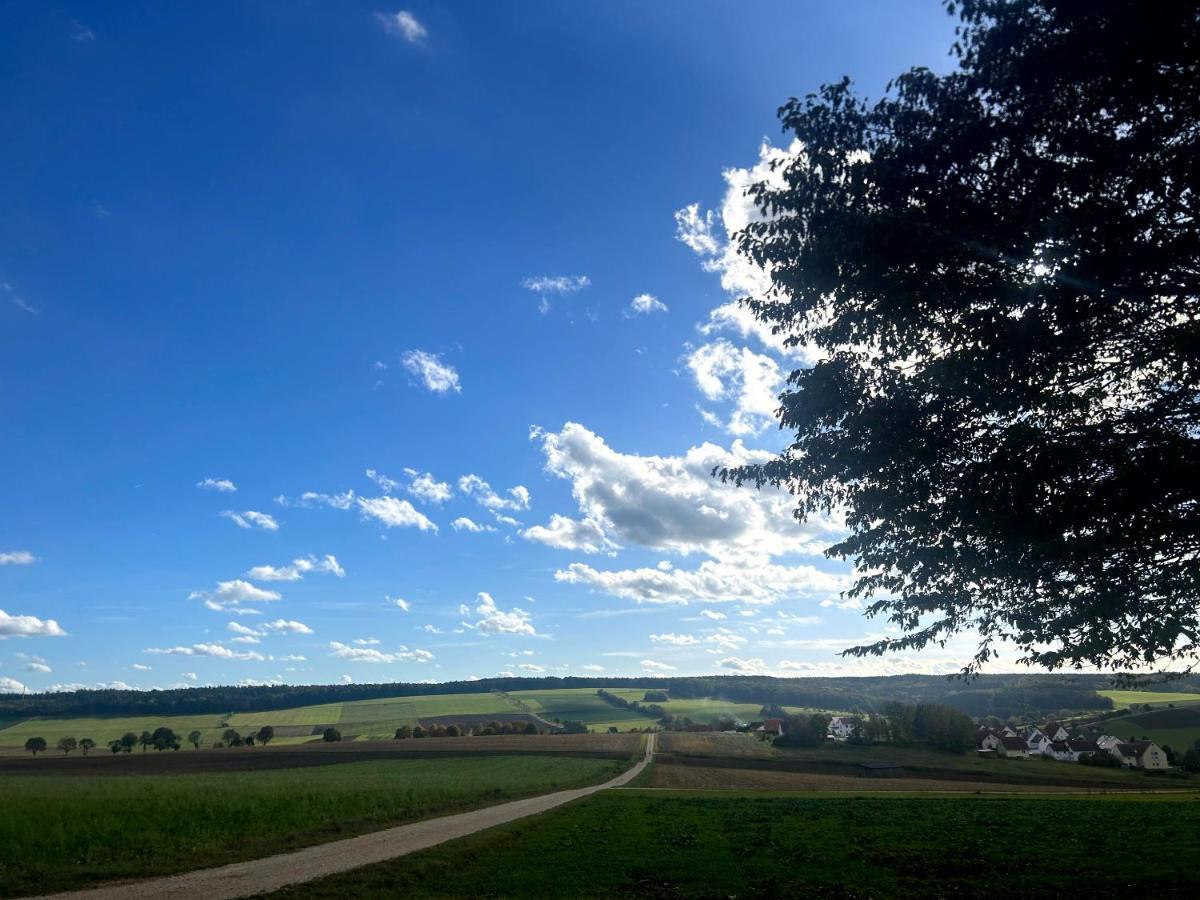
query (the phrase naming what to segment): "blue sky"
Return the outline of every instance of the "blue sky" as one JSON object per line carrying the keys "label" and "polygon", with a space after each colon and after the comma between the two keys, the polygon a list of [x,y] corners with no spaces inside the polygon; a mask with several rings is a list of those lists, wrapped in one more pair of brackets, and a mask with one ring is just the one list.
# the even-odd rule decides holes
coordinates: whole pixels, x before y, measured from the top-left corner
{"label": "blue sky", "polygon": [[119,683],[142,687],[213,683],[432,680],[512,674],[867,673],[955,668],[968,647],[907,659],[844,663],[833,652],[881,628],[837,600],[847,569],[820,556],[838,523],[793,524],[786,498],[721,487],[706,477],[712,465],[778,449],[784,441],[767,416],[782,373],[805,361],[755,329],[731,302],[763,281],[726,243],[749,210],[740,187],[789,146],[773,115],[781,102],[847,74],[872,95],[911,64],[947,69],[953,23],[935,1],[896,3],[267,3],[5,3],[0,19],[0,497],[0,690]]}

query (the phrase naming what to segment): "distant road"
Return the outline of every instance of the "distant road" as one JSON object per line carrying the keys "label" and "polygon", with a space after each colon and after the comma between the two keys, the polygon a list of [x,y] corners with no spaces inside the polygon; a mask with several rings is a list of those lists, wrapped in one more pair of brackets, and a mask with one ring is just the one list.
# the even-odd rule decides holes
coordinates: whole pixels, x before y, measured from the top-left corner
{"label": "distant road", "polygon": [[552,793],[449,816],[421,821],[343,840],[326,843],[275,856],[151,880],[119,883],[92,889],[48,895],[40,900],[137,900],[141,898],[187,898],[191,900],[221,900],[251,896],[413,853],[442,843],[543,812],[606,789],[622,787],[638,776],[653,757],[656,734],[648,735],[644,756],[635,766],[610,781],[597,785]]}

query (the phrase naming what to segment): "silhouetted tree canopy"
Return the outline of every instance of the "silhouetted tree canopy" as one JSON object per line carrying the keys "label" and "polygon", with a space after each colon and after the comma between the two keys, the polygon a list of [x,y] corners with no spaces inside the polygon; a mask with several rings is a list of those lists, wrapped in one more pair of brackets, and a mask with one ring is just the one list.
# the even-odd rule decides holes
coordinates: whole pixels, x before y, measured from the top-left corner
{"label": "silhouetted tree canopy", "polygon": [[901,634],[846,651],[858,656],[939,644],[957,633],[978,633],[978,652],[966,670],[977,671],[1008,638],[1031,665],[1120,669],[1197,658],[1200,627],[1200,204],[1200,14],[1196,3],[1113,0],[968,0],[947,6],[960,15],[955,70],[943,76],[918,68],[899,76],[879,103],[865,103],[845,80],[781,107],[780,120],[804,148],[749,191],[763,216],[738,235],[740,250],[771,273],[772,292],[745,301],[758,319],[819,361],[791,374],[779,416],[796,440],[774,461],[719,473],[736,482],[782,485],[796,495],[798,518],[835,510],[844,513],[849,535],[828,554],[858,561],[849,597],[869,599],[868,614],[894,622]]}

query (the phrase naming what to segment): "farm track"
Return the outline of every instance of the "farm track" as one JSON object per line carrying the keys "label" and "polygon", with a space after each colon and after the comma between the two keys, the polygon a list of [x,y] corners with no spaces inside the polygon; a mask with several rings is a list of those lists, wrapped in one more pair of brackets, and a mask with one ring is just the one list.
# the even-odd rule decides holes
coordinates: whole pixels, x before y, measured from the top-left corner
{"label": "farm track", "polygon": [[0,778],[6,775],[63,776],[148,775],[188,775],[211,772],[240,772],[316,766],[385,759],[420,759],[483,756],[561,756],[626,760],[635,750],[639,735],[555,735],[412,739],[405,741],[358,742],[304,744],[281,747],[191,750],[121,754],[97,753],[84,756],[0,756]]}
{"label": "farm track", "polygon": [[528,798],[462,813],[399,826],[344,840],[331,842],[265,858],[151,880],[117,883],[92,889],[48,895],[36,900],[137,900],[141,898],[179,898],[183,900],[222,900],[268,893],[281,888],[403,856],[449,841],[546,811],[606,789],[622,787],[637,777],[653,758],[655,735],[649,734],[642,759],[619,776],[601,784]]}

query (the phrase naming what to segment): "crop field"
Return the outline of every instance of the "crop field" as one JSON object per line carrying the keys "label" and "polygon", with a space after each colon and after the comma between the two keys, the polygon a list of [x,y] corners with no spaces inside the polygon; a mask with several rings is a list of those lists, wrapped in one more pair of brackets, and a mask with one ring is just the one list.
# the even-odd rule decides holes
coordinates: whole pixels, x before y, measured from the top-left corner
{"label": "crop field", "polygon": [[607,703],[598,696],[595,689],[585,688],[510,692],[508,696],[519,705],[526,705],[531,712],[550,720],[557,718],[563,721],[579,720],[593,728],[606,728],[612,725],[626,731],[630,727],[645,727],[654,725],[656,720],[633,711],[620,709]]}
{"label": "crop field", "polygon": [[498,756],[483,758],[384,760],[308,768],[228,774],[197,774],[184,778],[162,776],[49,778],[3,776],[4,813],[0,818],[0,896],[16,896],[77,887],[105,880],[163,874],[256,857],[347,836],[396,823],[606,780],[627,766],[627,762],[575,758]]}
{"label": "crop field", "polygon": [[[461,896],[520,897],[545,895],[545,873],[555,873],[554,896],[749,897],[827,896],[892,897],[1002,896],[1123,896],[1194,897],[1200,886],[1200,803],[1193,797],[1095,797],[981,798],[708,796],[622,789],[603,793],[536,818],[485,832],[404,858],[293,888],[272,896],[286,898],[344,898],[350,896]],[[1153,865],[1129,858],[1127,834],[1155,850]],[[1048,826],[1067,822],[1121,822],[1121,828]]]}
{"label": "crop field", "polygon": [[1147,737],[1160,745],[1167,745],[1178,751],[1183,751],[1191,747],[1200,737],[1200,705],[1186,704],[1170,708],[1164,705],[1147,711],[1131,712],[1127,715],[1109,718],[1098,725],[1105,731],[1125,739]]}

